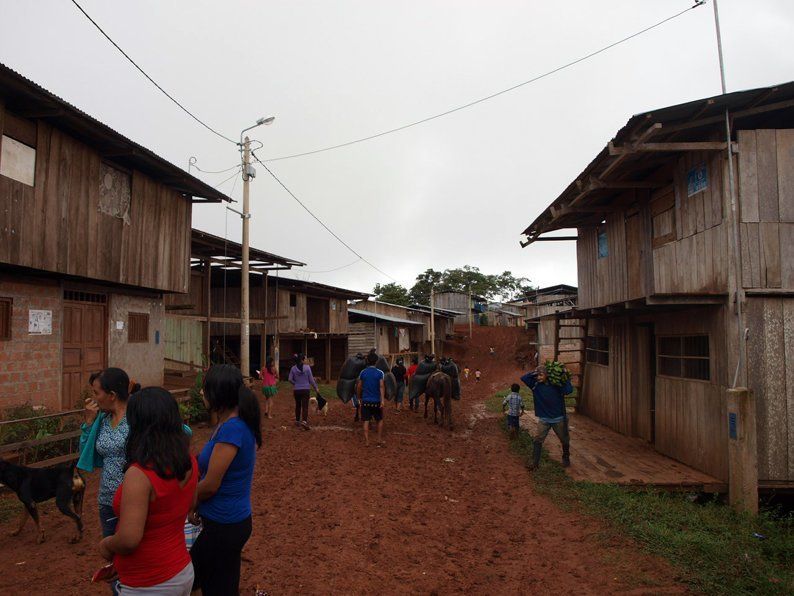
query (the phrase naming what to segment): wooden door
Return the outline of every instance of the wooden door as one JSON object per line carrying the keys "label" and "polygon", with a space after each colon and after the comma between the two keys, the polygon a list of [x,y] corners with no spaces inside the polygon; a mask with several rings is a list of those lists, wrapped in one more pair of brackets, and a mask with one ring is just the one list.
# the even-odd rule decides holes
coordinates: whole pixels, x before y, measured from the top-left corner
{"label": "wooden door", "polygon": [[625,218],[627,273],[628,297],[630,299],[642,298],[645,294],[645,288],[643,272],[643,260],[642,227],[640,215],[637,212]]}
{"label": "wooden door", "polygon": [[633,434],[651,443],[654,441],[655,412],[654,395],[655,373],[653,326],[648,324],[634,326],[632,336],[632,360],[631,364],[632,376],[632,418]]}
{"label": "wooden door", "polygon": [[106,309],[105,304],[86,302],[64,301],[62,343],[62,396],[61,405],[62,409],[69,409],[79,404],[81,391],[86,387],[90,374],[104,369],[107,365],[106,345],[107,329]]}

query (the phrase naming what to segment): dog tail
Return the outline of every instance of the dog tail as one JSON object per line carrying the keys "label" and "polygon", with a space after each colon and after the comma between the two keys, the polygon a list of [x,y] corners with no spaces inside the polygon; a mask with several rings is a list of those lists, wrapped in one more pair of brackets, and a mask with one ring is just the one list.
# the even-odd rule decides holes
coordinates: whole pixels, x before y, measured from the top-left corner
{"label": "dog tail", "polygon": [[84,491],[86,487],[84,479],[75,465],[73,465],[72,470],[72,488],[73,492],[79,492]]}

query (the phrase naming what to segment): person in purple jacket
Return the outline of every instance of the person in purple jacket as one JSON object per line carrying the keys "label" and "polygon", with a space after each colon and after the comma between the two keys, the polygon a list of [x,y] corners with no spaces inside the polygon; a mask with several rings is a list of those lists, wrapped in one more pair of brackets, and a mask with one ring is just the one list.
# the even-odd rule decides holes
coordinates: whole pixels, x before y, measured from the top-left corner
{"label": "person in purple jacket", "polygon": [[294,364],[289,373],[288,380],[294,387],[295,411],[295,425],[305,430],[309,430],[308,417],[308,412],[310,395],[310,391],[313,386],[318,396],[320,394],[318,386],[313,376],[310,366],[304,363],[305,358],[303,354],[297,354],[294,359]]}
{"label": "person in purple jacket", "polygon": [[532,461],[527,466],[532,470],[536,469],[540,462],[543,443],[550,430],[553,430],[560,440],[562,445],[562,465],[566,467],[570,466],[570,443],[565,402],[565,396],[573,392],[573,388],[569,380],[564,385],[558,386],[548,383],[548,378],[545,366],[538,366],[535,371],[526,374],[520,378],[533,392],[533,398],[535,414],[539,418],[538,435],[534,437]]}

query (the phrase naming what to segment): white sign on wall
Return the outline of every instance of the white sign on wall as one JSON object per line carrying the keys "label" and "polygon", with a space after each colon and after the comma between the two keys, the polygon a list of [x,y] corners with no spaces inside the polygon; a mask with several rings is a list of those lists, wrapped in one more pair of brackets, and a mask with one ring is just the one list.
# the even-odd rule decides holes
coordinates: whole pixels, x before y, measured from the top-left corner
{"label": "white sign on wall", "polygon": [[31,309],[29,312],[29,334],[34,335],[52,335],[52,310],[35,310]]}

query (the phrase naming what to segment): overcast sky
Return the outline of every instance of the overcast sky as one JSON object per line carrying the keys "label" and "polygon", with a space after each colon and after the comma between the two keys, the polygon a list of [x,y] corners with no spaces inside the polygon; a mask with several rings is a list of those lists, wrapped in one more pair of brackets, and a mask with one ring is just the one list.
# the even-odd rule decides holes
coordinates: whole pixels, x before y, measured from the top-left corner
{"label": "overcast sky", "polygon": [[[80,0],[83,7],[154,79],[211,126],[233,138],[260,116],[276,115],[276,122],[251,134],[265,145],[257,154],[268,159],[337,144],[412,122],[522,82],[643,28],[692,5],[692,0],[526,1],[378,0],[127,2]],[[720,93],[720,82],[711,2],[661,27],[565,71],[463,111],[391,135],[333,151],[272,163],[273,171],[331,228],[366,258],[408,287],[420,270],[474,265],[489,273],[509,270],[538,284],[576,283],[575,243],[538,243],[521,250],[519,233],[566,187],[632,114]],[[67,0],[0,0],[0,61],[184,169],[193,155],[204,170],[221,170],[240,160],[235,146],[201,128],[147,82]],[[299,278],[367,291],[376,283],[391,281],[361,262],[331,273],[318,273],[356,261],[260,168],[252,186],[252,246],[309,263]],[[720,0],[728,91],[794,80],[794,3],[790,0]],[[193,227],[240,241],[240,219],[220,205],[194,206]],[[220,187],[236,199],[242,197],[240,179]],[[213,185],[227,178],[228,174],[198,174]]]}

